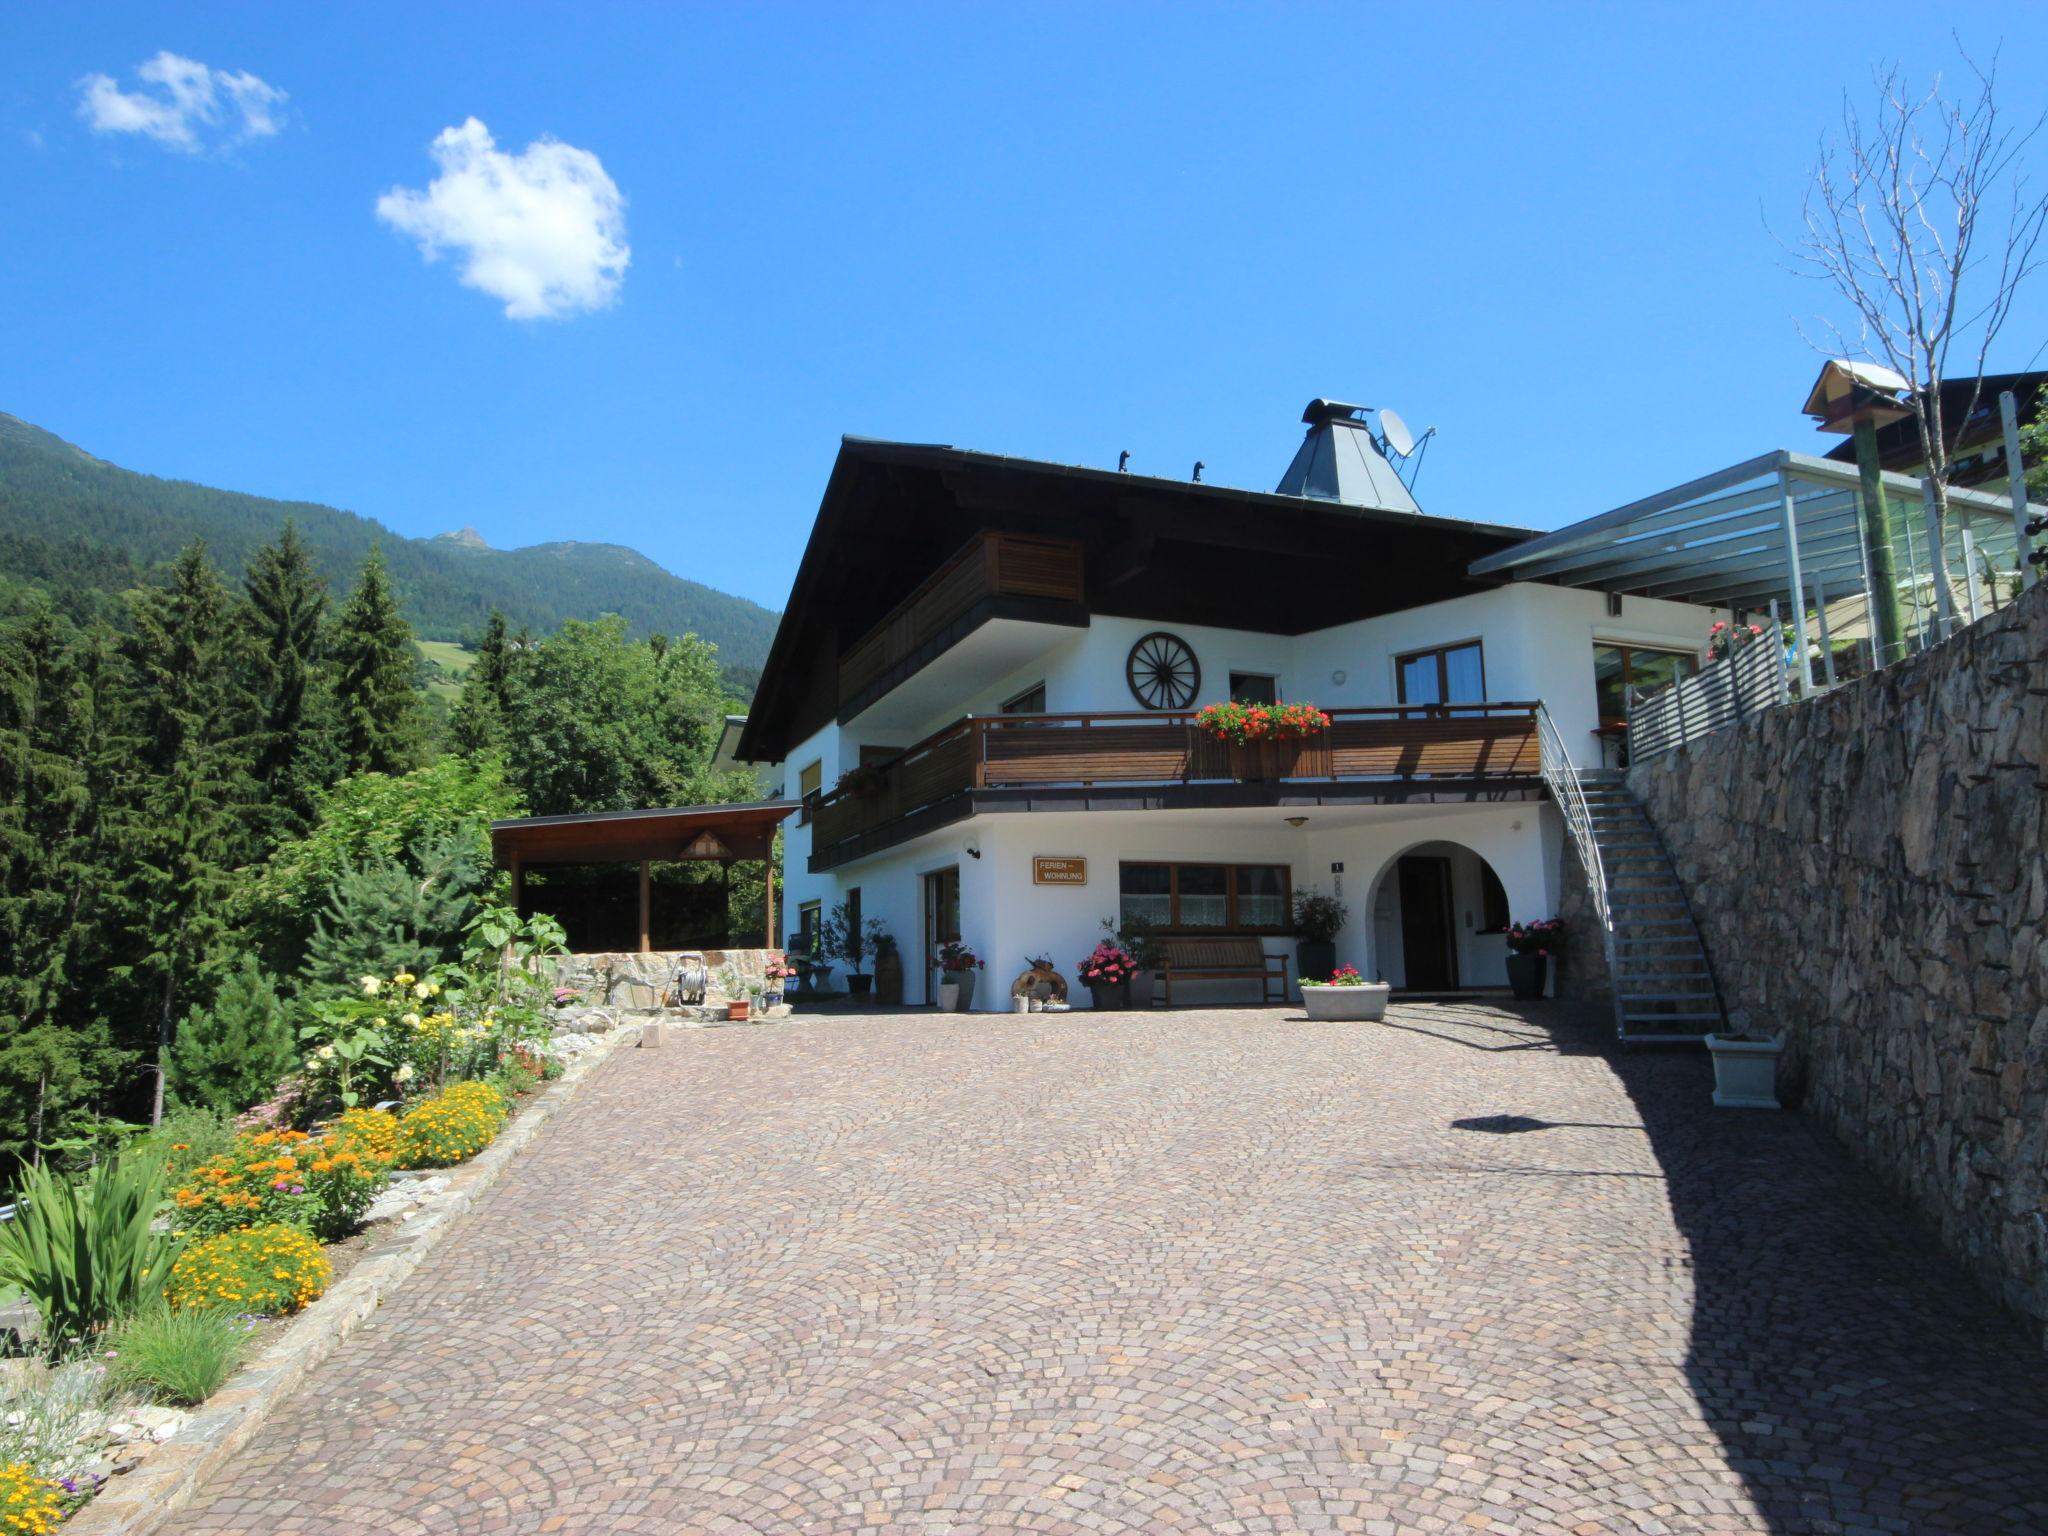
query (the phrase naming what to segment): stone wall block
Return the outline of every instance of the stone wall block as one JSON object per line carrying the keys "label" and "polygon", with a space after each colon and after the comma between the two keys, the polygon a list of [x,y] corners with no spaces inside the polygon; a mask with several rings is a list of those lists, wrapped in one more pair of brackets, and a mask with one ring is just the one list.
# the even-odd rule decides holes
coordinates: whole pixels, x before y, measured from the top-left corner
{"label": "stone wall block", "polygon": [[2048,906],[2048,698],[2027,690],[2048,688],[2048,586],[2040,586],[1944,645],[1813,701],[1779,708],[1630,771],[1631,785],[1662,832],[1701,925],[1729,1006],[1765,1029],[1783,1029],[1806,1082],[1805,1108],[1913,1202],[1998,1295],[2048,1329]]}

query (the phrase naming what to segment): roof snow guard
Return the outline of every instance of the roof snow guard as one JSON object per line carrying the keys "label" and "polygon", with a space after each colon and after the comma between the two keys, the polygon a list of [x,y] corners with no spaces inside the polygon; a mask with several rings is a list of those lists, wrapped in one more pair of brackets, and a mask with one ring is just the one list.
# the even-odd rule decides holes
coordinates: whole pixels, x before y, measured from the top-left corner
{"label": "roof snow guard", "polygon": [[[1802,590],[1810,601],[1868,591],[1856,467],[1781,449],[1479,559],[1469,569],[1472,575],[1534,580],[1711,606],[1761,610]],[[2002,573],[2014,568],[2017,544],[2010,503],[2004,496],[1953,487],[1948,492],[1951,513],[1944,546],[1952,572],[1977,569],[1987,559]],[[1902,581],[1928,583],[1932,568],[1921,484],[1904,474],[1884,473]],[[1964,562],[1966,538],[1976,559]]]}
{"label": "roof snow guard", "polygon": [[1371,408],[1318,398],[1305,409],[1302,420],[1309,425],[1309,432],[1277,486],[1277,493],[1420,515],[1420,508],[1379,446],[1364,415]]}

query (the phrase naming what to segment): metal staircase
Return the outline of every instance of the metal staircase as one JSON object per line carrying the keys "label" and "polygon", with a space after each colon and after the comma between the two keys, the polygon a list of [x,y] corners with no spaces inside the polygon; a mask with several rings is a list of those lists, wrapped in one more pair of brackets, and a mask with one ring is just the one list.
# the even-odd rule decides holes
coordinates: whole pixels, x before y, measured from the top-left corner
{"label": "metal staircase", "polygon": [[1602,925],[1602,941],[1610,979],[1618,1036],[1628,1042],[1691,1042],[1725,1028],[1725,1013],[1705,945],[1670,859],[1645,809],[1628,789],[1622,770],[1576,770],[1546,710],[1538,709],[1542,773],[1577,848]]}

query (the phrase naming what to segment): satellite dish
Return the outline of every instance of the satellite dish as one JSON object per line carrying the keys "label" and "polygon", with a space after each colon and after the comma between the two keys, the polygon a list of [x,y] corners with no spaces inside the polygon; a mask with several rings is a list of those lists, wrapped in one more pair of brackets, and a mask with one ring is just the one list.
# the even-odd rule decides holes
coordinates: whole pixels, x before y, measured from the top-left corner
{"label": "satellite dish", "polygon": [[1382,409],[1379,413],[1379,428],[1387,446],[1393,453],[1405,457],[1414,451],[1416,442],[1405,421],[1392,409]]}

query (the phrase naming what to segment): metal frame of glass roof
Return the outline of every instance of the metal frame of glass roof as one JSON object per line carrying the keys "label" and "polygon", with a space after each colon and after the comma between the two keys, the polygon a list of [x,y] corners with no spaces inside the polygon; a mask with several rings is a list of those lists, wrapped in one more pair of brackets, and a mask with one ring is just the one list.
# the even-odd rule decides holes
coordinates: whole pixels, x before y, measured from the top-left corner
{"label": "metal frame of glass roof", "polygon": [[[1473,563],[1471,574],[1548,582],[1731,609],[1759,611],[1776,604],[1787,608],[1804,641],[1807,607],[1824,616],[1829,603],[1870,590],[1856,467],[1780,449],[1525,542]],[[2007,495],[1950,487],[1950,516],[1944,544],[1952,574],[1961,562],[1969,604],[1975,602],[1975,576],[1987,556],[2001,572],[2011,567],[2024,541]],[[1921,483],[1904,474],[1882,475],[1892,508],[1900,581],[1915,590],[1932,583],[1928,515]]]}

